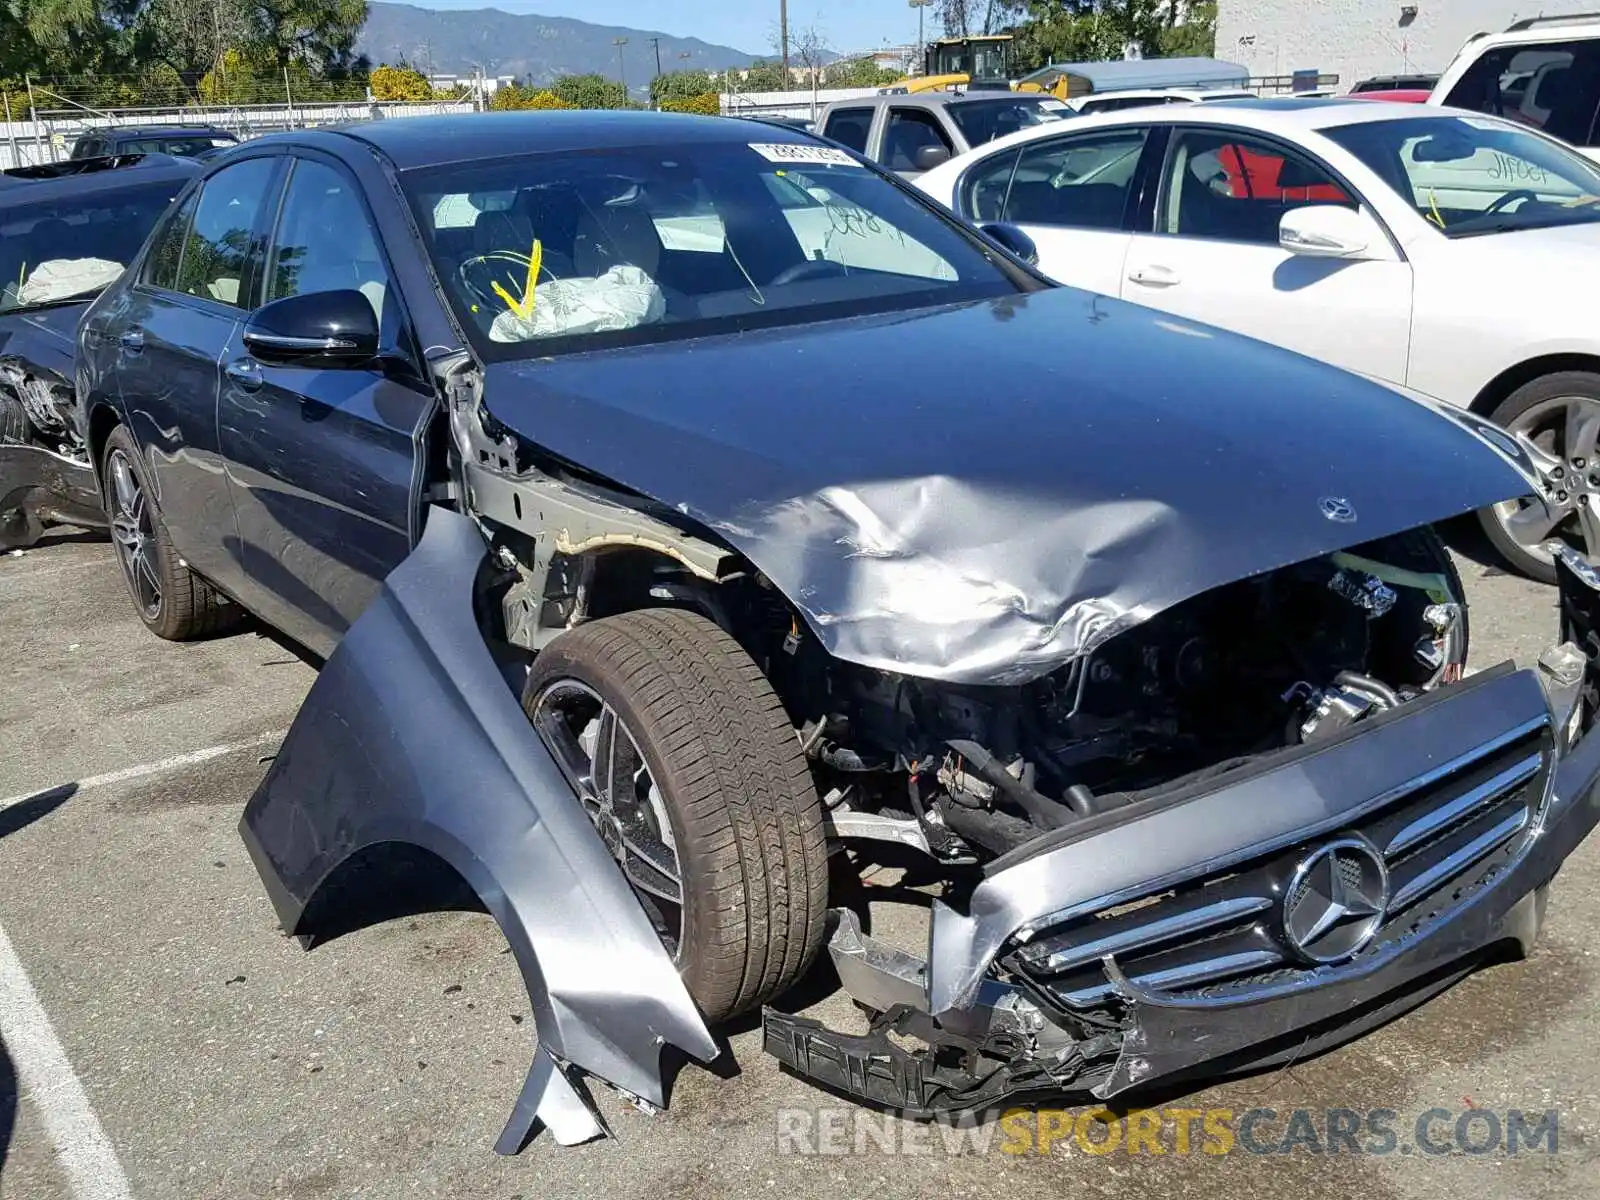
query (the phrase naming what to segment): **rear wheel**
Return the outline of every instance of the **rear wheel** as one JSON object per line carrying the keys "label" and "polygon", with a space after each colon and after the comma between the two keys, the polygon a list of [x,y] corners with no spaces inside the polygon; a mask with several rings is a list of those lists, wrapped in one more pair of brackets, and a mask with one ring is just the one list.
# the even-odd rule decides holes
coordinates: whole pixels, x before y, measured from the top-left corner
{"label": "rear wheel", "polygon": [[1517,390],[1494,410],[1492,419],[1512,432],[1523,434],[1539,451],[1534,456],[1545,482],[1545,504],[1525,499],[1508,500],[1480,512],[1480,520],[1488,537],[1506,562],[1521,573],[1550,584],[1556,579],[1553,557],[1543,546],[1552,540],[1565,542],[1595,561],[1600,554],[1600,389],[1600,373],[1562,372],[1535,379]]}
{"label": "rear wheel", "polygon": [[800,978],[820,946],[827,896],[827,862],[820,802],[789,718],[759,669],[732,637],[704,617],[679,610],[648,610],[595,621],[563,634],[539,654],[524,690],[523,706],[644,907],[701,1011],[713,1022],[760,1004]]}
{"label": "rear wheel", "polygon": [[154,634],[168,640],[187,640],[223,632],[234,627],[243,616],[238,608],[182,563],[150,498],[141,457],[132,436],[120,426],[108,436],[101,470],[105,504],[116,554],[140,619]]}

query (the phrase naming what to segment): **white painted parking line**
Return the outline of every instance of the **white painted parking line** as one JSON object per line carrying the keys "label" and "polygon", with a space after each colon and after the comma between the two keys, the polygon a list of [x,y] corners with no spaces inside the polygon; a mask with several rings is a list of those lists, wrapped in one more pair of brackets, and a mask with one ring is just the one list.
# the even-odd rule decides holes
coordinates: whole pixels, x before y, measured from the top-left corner
{"label": "white painted parking line", "polygon": [[20,1077],[23,1095],[30,1100],[57,1154],[57,1160],[67,1177],[75,1200],[132,1200],[127,1178],[72,1066],[4,930],[0,926],[0,1035]]}
{"label": "white painted parking line", "polygon": [[55,792],[64,787],[74,788],[73,794],[93,788],[120,783],[206,762],[230,754],[281,741],[286,731],[276,730],[246,740],[218,745],[176,755],[154,762],[142,764],[60,785],[56,785],[0,799],[0,810]]}

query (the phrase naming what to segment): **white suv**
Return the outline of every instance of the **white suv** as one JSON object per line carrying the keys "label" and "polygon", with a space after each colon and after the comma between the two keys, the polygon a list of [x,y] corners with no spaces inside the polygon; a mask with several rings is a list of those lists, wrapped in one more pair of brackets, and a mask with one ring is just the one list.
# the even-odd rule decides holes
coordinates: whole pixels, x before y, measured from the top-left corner
{"label": "white suv", "polygon": [[1467,42],[1436,84],[1428,103],[1492,113],[1542,130],[1579,148],[1590,157],[1600,159],[1600,13],[1559,17],[1528,18],[1517,22],[1501,33],[1477,35]]}

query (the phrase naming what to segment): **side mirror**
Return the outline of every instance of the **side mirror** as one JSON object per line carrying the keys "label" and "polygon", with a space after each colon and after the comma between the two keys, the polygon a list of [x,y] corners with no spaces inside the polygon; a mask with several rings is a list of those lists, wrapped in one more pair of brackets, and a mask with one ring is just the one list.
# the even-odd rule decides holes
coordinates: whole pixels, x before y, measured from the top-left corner
{"label": "side mirror", "polygon": [[979,230],[1018,258],[1031,266],[1036,266],[1038,262],[1038,252],[1034,240],[1018,226],[1005,222],[993,222],[980,225]]}
{"label": "side mirror", "polygon": [[930,171],[950,160],[951,156],[950,150],[942,145],[928,145],[918,148],[915,152],[913,158],[915,169],[919,172],[925,172]]}
{"label": "side mirror", "polygon": [[1316,205],[1292,209],[1280,219],[1280,245],[1285,250],[1298,255],[1313,257],[1354,259],[1364,257],[1375,235],[1370,218],[1359,211],[1332,205]]}
{"label": "side mirror", "polygon": [[363,293],[352,288],[295,295],[271,302],[254,311],[246,322],[242,340],[250,355],[265,363],[329,368],[366,366],[379,352],[379,325],[371,303]]}

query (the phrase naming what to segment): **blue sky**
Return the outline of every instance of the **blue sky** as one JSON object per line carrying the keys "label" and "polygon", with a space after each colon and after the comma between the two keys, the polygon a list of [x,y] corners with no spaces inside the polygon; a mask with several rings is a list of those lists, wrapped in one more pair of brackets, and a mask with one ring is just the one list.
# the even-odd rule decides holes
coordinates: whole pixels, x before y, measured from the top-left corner
{"label": "blue sky", "polygon": [[[691,36],[760,54],[769,53],[778,18],[779,0],[607,0],[400,0],[421,7],[441,10],[495,7],[509,12],[571,17],[595,23],[657,30],[677,36]],[[917,12],[901,0],[789,0],[791,29],[813,25],[823,32],[831,49],[842,52],[872,49],[885,44],[908,44],[916,39]],[[929,37],[936,35],[937,21],[933,7],[927,10]]]}

